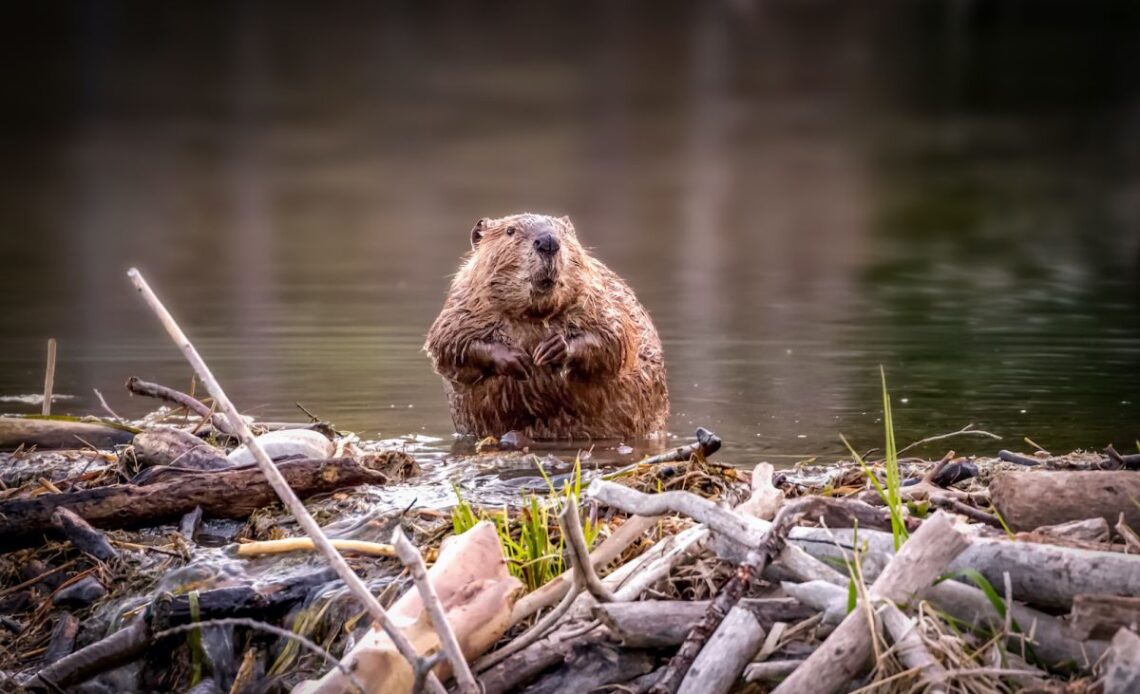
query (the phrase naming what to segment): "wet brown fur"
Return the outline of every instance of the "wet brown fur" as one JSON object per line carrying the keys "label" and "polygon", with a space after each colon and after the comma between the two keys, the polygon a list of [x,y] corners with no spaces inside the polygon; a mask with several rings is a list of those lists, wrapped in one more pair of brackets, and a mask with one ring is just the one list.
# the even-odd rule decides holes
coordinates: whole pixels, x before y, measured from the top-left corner
{"label": "wet brown fur", "polygon": [[[455,428],[462,434],[496,437],[514,429],[534,439],[643,437],[664,432],[669,406],[661,342],[648,314],[623,280],[583,249],[569,219],[525,214],[481,220],[472,231],[472,249],[453,281],[443,309],[430,330],[425,347],[444,380]],[[550,258],[536,251],[536,241],[545,235],[554,235],[560,246]]]}

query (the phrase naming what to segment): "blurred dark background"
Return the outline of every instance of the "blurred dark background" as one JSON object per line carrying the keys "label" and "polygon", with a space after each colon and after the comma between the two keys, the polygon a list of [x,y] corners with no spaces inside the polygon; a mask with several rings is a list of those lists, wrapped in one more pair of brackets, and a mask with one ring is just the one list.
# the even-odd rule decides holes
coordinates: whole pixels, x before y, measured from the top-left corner
{"label": "blurred dark background", "polygon": [[[863,448],[881,442],[878,364],[887,368],[900,443],[976,423],[1021,449],[1023,435],[1057,451],[1110,443],[1133,450],[1140,426],[1140,5],[1135,2],[734,2],[434,3],[50,3],[6,7],[6,78],[0,97],[0,396],[40,391],[45,338],[61,340],[57,391],[75,396],[56,411],[97,412],[96,387],[121,414],[141,414],[154,403],[128,398],[121,385],[130,374],[187,388],[191,372],[124,279],[129,265],[141,267],[242,408],[259,416],[298,419],[294,401],[364,436],[418,434],[448,438],[452,432],[440,384],[419,349],[477,218],[525,210],[572,215],[582,240],[630,282],[652,313],[665,342],[678,436],[705,424],[721,433],[735,452],[776,456],[839,451],[839,431]],[[955,449],[996,451],[996,443],[960,441]],[[9,400],[0,410],[37,410]]]}

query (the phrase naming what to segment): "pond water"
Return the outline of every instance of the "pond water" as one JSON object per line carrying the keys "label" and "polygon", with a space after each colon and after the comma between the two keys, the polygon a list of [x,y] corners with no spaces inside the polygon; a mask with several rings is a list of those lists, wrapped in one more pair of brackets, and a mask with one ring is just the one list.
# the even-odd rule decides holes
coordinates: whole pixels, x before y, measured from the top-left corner
{"label": "pond water", "polygon": [[[122,388],[129,375],[187,388],[191,371],[125,280],[126,268],[137,265],[172,309],[240,408],[265,419],[303,419],[294,402],[368,439],[420,435],[439,451],[450,447],[452,431],[441,386],[420,347],[477,218],[527,210],[572,215],[584,243],[629,281],[652,314],[665,344],[677,438],[705,425],[726,439],[725,460],[786,462],[841,453],[840,432],[864,449],[882,442],[878,365],[887,368],[899,444],[973,424],[1006,439],[952,441],[959,452],[1028,447],[1023,436],[1056,451],[1108,444],[1131,450],[1140,436],[1140,76],[1139,8],[1042,3],[661,3],[645,14],[622,2],[550,7],[375,7],[353,11],[252,4],[225,8],[83,6],[25,10],[15,79],[0,97],[0,259],[0,396],[40,390],[45,339],[60,340],[57,392],[74,395],[55,410],[97,413],[96,387],[124,417],[153,407]],[[5,401],[0,410],[33,411],[33,407]]]}

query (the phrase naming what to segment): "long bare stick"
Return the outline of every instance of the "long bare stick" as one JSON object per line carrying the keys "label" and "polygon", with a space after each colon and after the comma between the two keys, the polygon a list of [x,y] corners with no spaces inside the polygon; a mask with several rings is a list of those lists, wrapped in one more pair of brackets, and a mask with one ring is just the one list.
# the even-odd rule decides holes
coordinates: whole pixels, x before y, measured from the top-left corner
{"label": "long bare stick", "polygon": [[42,416],[50,416],[51,412],[57,351],[57,344],[55,338],[50,338],[47,343],[47,358],[45,372],[45,376],[42,409]]}
{"label": "long bare stick", "polygon": [[613,602],[615,598],[613,594],[601,581],[593,569],[578,513],[576,497],[565,500],[563,511],[559,515],[559,521],[563,534],[566,539],[566,545],[572,558],[574,570],[580,572],[585,588],[600,602]]}
{"label": "long bare stick", "polygon": [[[296,551],[311,551],[317,548],[312,539],[307,537],[296,537],[275,540],[257,541],[239,544],[236,548],[236,556],[245,557],[284,553]],[[330,539],[332,546],[343,552],[351,552],[368,556],[381,557],[394,557],[398,555],[392,545],[365,541],[342,539]]]}
{"label": "long bare stick", "polygon": [[[257,463],[274,491],[346,585],[350,591],[365,607],[374,621],[380,624],[398,650],[409,662],[414,670],[419,659],[415,648],[392,621],[384,609],[343,557],[333,546],[269,457],[196,350],[137,269],[130,268],[128,276],[184,355],[225,415],[242,442],[253,454]],[[427,679],[428,688],[437,694],[446,694],[436,675],[432,672]]]}
{"label": "long bare stick", "polygon": [[418,590],[423,604],[431,619],[432,625],[439,636],[442,649],[451,664],[454,675],[461,691],[467,694],[478,694],[479,688],[472,673],[453,629],[447,618],[438,595],[428,576],[421,554],[407,538],[398,525],[392,536],[392,544],[400,560],[409,571]]}

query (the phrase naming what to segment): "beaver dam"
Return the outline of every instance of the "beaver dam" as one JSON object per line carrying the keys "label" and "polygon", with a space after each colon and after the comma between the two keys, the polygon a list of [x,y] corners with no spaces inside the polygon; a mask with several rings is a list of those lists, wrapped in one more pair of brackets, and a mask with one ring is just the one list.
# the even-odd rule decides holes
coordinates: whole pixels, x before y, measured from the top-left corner
{"label": "beaver dam", "polygon": [[[480,441],[469,457],[420,456],[415,441],[363,441],[324,422],[262,423],[240,415],[180,330],[136,274],[135,280],[213,396],[208,398],[132,378],[128,390],[163,403],[154,413],[133,422],[114,417],[0,417],[0,688],[4,691],[286,692],[407,691],[838,692],[1140,691],[1140,454],[1107,449],[1102,453],[996,452],[995,457],[960,457],[948,449],[956,436],[993,436],[970,428],[897,447],[884,379],[885,442],[828,465],[805,462],[780,471],[764,461],[735,459],[714,433],[699,429],[694,441],[629,465],[605,467],[533,453],[520,438]],[[526,471],[543,482],[514,496],[487,496],[472,481],[471,470]]]}

